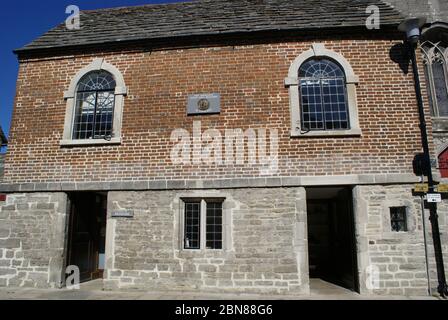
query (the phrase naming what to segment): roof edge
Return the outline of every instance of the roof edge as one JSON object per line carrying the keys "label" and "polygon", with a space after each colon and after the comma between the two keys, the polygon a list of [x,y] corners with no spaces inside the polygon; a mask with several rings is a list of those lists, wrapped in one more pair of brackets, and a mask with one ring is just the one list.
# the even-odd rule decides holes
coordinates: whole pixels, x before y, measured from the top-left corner
{"label": "roof edge", "polygon": [[[28,48],[24,47],[13,50],[13,53],[19,56],[23,54],[31,54],[41,52],[48,52],[66,49],[76,49],[101,47],[107,45],[117,46],[122,45],[153,41],[166,41],[184,39],[184,40],[193,39],[199,40],[201,38],[213,37],[217,39],[225,37],[239,37],[247,35],[254,36],[269,33],[298,32],[320,32],[330,30],[361,29],[366,30],[364,26],[353,26],[348,25],[344,26],[324,27],[315,26],[308,28],[296,28],[270,29],[250,31],[224,32],[212,32],[200,34],[184,35],[174,35],[167,37],[147,37],[124,40],[97,42],[82,44],[72,45],[50,46],[46,47]],[[399,26],[398,21],[393,23],[388,23],[381,25],[387,29]],[[382,30],[367,30],[368,33],[375,33],[382,32]]]}
{"label": "roof edge", "polygon": [[0,128],[0,147],[4,147],[7,146],[8,142],[8,140],[1,127]]}

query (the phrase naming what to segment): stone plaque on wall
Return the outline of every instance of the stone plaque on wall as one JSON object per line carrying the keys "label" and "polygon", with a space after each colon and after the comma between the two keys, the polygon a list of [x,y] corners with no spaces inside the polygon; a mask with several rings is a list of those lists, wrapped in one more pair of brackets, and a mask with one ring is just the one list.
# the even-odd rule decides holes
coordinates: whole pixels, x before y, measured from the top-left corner
{"label": "stone plaque on wall", "polygon": [[220,99],[220,94],[214,93],[212,94],[202,94],[190,95],[188,99],[188,103],[187,112],[188,115],[192,115],[215,114],[219,114],[221,110]]}
{"label": "stone plaque on wall", "polygon": [[118,211],[113,211],[111,215],[112,218],[133,218],[134,216],[134,211],[132,210],[116,210]]}

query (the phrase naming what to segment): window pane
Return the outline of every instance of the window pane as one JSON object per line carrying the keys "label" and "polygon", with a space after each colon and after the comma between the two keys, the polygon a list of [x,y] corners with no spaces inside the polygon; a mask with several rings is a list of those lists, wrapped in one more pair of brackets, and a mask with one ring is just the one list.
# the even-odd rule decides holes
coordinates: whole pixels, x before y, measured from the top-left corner
{"label": "window pane", "polygon": [[429,64],[425,64],[425,77],[426,79],[429,102],[429,103],[431,107],[431,113],[433,116],[437,115],[437,114],[434,103],[432,97],[432,84],[430,80],[430,70],[431,68]]}
{"label": "window pane", "polygon": [[112,134],[113,116],[115,97],[114,92],[98,92],[98,99],[96,112],[95,127],[95,138],[101,138],[106,136],[110,136]]}
{"label": "window pane", "polygon": [[97,72],[92,72],[86,75],[79,81],[78,88],[78,92],[88,91],[109,90],[115,89],[116,85],[115,81],[110,73],[103,71]]}
{"label": "window pane", "polygon": [[94,117],[96,98],[96,92],[91,93],[77,93],[77,103],[74,123],[73,134],[73,139],[88,139],[92,138],[93,134],[93,127]]}
{"label": "window pane", "polygon": [[448,117],[448,101],[447,80],[445,74],[444,65],[439,62],[435,62],[432,66],[434,81],[433,81],[435,89],[438,109],[439,113],[439,116],[444,117]]}
{"label": "window pane", "polygon": [[323,118],[322,101],[321,88],[320,81],[302,80],[301,83],[302,110],[302,126],[305,130],[309,130],[324,129]]}
{"label": "window pane", "polygon": [[191,202],[189,203],[185,203],[185,228],[184,249],[200,249],[200,214],[201,202]]}
{"label": "window pane", "polygon": [[206,237],[206,245],[207,249],[222,249],[223,245],[222,246],[223,238],[222,233],[223,229],[222,224],[222,203],[207,203],[207,214]]}

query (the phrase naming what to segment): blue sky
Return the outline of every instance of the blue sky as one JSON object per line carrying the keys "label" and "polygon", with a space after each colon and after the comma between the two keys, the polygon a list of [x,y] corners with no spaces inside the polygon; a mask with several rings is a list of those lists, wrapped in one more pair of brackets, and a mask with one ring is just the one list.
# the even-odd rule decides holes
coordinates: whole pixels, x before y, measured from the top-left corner
{"label": "blue sky", "polygon": [[180,2],[173,0],[74,0],[69,1],[63,0],[44,0],[40,1],[32,0],[15,0],[2,2],[2,10],[0,10],[0,121],[0,125],[7,134],[9,133],[10,124],[15,93],[18,67],[17,57],[11,51],[23,46],[65,20],[67,16],[65,12],[68,5],[76,5],[82,10],[122,6],[157,3]]}

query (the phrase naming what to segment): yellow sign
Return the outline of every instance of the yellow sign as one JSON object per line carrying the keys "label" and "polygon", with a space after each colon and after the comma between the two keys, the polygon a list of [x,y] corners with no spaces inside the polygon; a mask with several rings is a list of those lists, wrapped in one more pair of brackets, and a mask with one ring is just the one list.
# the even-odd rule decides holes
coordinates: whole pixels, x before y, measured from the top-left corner
{"label": "yellow sign", "polygon": [[429,188],[428,184],[416,184],[414,187],[414,192],[419,193],[425,193],[429,192]]}
{"label": "yellow sign", "polygon": [[437,191],[440,193],[448,193],[448,185],[446,184],[439,184],[437,187]]}

